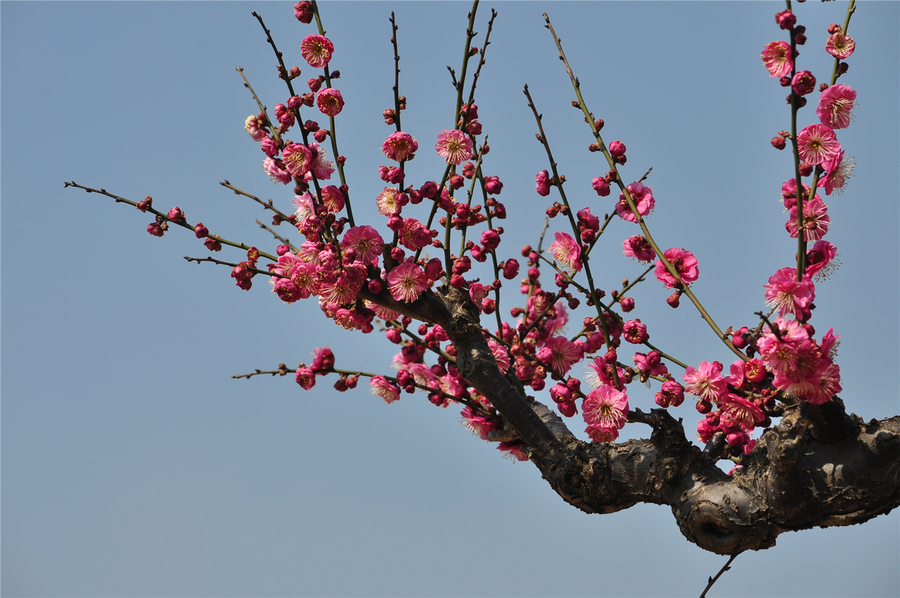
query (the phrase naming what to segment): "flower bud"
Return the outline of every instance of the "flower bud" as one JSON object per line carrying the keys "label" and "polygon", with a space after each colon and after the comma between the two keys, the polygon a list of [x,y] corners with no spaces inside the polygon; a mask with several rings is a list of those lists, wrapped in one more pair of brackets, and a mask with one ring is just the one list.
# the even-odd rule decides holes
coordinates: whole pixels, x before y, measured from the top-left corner
{"label": "flower bud", "polygon": [[180,223],[185,222],[185,217],[183,213],[178,206],[171,208],[167,214],[168,219],[173,222]]}
{"label": "flower bud", "polygon": [[670,307],[675,308],[679,307],[680,301],[681,291],[674,291],[666,300]]}
{"label": "flower bud", "polygon": [[208,236],[208,229],[202,223],[198,223],[194,228],[195,234],[197,238],[204,238]]}

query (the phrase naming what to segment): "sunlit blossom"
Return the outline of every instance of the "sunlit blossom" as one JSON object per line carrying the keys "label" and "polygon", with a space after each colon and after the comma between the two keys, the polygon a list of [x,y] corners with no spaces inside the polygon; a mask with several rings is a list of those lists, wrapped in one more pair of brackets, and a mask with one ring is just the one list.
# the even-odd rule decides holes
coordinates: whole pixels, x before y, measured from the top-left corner
{"label": "sunlit blossom", "polygon": [[423,270],[416,264],[406,261],[394,267],[388,274],[387,280],[389,285],[390,293],[394,300],[408,302],[415,301],[419,296],[427,287],[427,278]]}
{"label": "sunlit blossom", "polygon": [[790,74],[793,68],[793,60],[791,56],[791,47],[786,41],[776,41],[768,43],[760,55],[772,77],[781,77]]}
{"label": "sunlit blossom", "polygon": [[316,68],[323,68],[330,62],[334,49],[332,42],[327,38],[321,35],[312,34],[306,36],[301,43],[301,54],[311,67]]}
{"label": "sunlit blossom", "polygon": [[583,266],[581,259],[581,245],[566,233],[558,232],[554,234],[555,240],[550,246],[549,251],[553,258],[562,265],[564,270],[570,274],[581,271]]}
{"label": "sunlit blossom", "polygon": [[590,426],[618,430],[624,426],[629,409],[627,394],[623,391],[616,390],[612,385],[604,384],[590,392],[584,400],[582,406],[582,414],[585,422]]}
{"label": "sunlit blossom", "polygon": [[848,127],[853,117],[851,110],[856,105],[857,92],[850,87],[842,84],[835,84],[822,92],[816,109],[816,113],[822,124],[835,129],[840,129]]}
{"label": "sunlit blossom", "polygon": [[443,130],[438,136],[435,148],[438,154],[444,158],[448,164],[458,165],[471,158],[472,154],[473,144],[470,138],[463,131],[457,130]]}
{"label": "sunlit blossom", "polygon": [[832,128],[821,124],[813,124],[803,128],[797,136],[798,149],[801,160],[812,165],[818,165],[830,159],[840,151],[840,145]]}

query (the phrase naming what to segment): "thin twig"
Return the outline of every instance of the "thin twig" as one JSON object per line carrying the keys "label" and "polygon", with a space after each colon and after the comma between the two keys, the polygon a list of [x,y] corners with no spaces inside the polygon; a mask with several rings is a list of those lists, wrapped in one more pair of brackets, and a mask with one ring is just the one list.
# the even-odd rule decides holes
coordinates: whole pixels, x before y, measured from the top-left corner
{"label": "thin twig", "polygon": [[259,220],[257,218],[256,222],[260,227],[260,228],[264,229],[274,236],[278,240],[289,247],[293,252],[297,252],[298,250],[289,240],[279,234],[271,228]]}
{"label": "thin twig", "polygon": [[737,553],[732,555],[715,577],[710,577],[707,585],[704,589],[699,598],[705,598],[708,592],[714,584],[724,572],[730,570],[730,566],[734,559],[741,553]]}

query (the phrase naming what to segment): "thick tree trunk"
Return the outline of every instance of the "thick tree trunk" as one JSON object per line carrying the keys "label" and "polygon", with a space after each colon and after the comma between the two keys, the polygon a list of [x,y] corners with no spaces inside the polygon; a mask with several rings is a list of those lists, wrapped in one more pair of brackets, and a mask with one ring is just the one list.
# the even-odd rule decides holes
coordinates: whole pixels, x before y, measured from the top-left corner
{"label": "thick tree trunk", "polygon": [[854,415],[847,415],[839,397],[822,406],[799,402],[787,405],[779,424],[766,431],[732,476],[725,474],[716,464],[717,444],[724,440],[715,437],[703,451],[688,440],[681,424],[664,410],[632,411],[628,420],[649,425],[653,431],[649,439],[612,443],[589,443],[576,439],[553,411],[526,396],[520,382],[501,373],[481,331],[479,315],[465,291],[445,287],[436,294],[428,292],[415,303],[396,303],[385,293],[365,297],[412,317],[443,326],[457,350],[457,369],[471,386],[488,398],[508,423],[507,438],[511,433],[525,444],[530,458],[554,490],[569,504],[589,513],[611,513],[641,502],[669,505],[685,538],[706,550],[725,555],[772,547],[781,532],[864,522],[900,506],[900,416],[867,422]]}

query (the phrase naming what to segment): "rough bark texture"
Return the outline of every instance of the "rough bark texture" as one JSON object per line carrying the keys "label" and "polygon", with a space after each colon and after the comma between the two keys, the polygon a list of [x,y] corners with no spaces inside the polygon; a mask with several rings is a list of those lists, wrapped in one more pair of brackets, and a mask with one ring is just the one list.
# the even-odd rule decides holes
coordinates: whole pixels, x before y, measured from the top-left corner
{"label": "rough bark texture", "polygon": [[443,326],[457,350],[457,368],[468,383],[489,399],[509,424],[503,435],[522,439],[531,459],[554,490],[569,504],[589,513],[611,513],[641,502],[669,505],[685,538],[702,548],[723,555],[772,547],[781,532],[864,522],[900,506],[900,416],[867,422],[846,412],[839,397],[820,407],[806,403],[788,404],[779,424],[765,431],[752,452],[743,459],[743,466],[730,476],[720,470],[714,460],[716,437],[704,451],[687,440],[682,425],[664,410],[632,411],[628,420],[649,425],[653,431],[649,439],[605,444],[586,443],[575,438],[554,411],[526,396],[520,382],[501,373],[481,331],[479,315],[465,291],[445,287],[437,293],[426,292],[418,301],[409,304],[397,303],[385,293],[365,297],[416,319]]}

